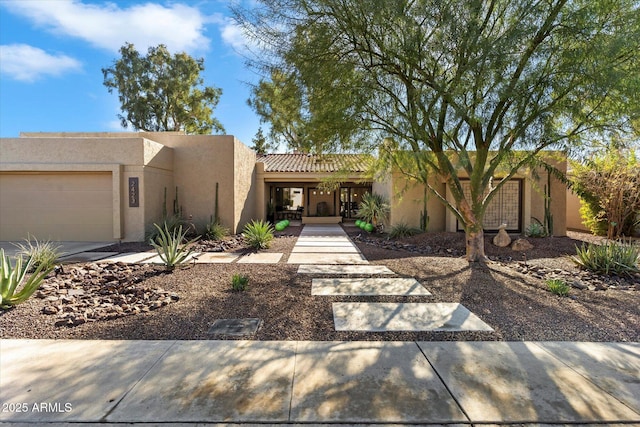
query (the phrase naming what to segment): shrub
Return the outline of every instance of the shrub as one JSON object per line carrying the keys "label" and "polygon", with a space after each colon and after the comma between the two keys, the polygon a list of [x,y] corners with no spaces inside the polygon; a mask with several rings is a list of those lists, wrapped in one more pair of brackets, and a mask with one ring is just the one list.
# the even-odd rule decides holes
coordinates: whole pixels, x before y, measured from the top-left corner
{"label": "shrub", "polygon": [[199,238],[197,237],[185,243],[186,231],[183,230],[181,226],[171,232],[166,223],[162,228],[157,224],[153,224],[157,231],[157,238],[150,240],[150,244],[155,248],[159,256],[168,270],[174,269],[176,265],[182,264],[193,251],[192,246]]}
{"label": "shrub", "polygon": [[212,219],[205,227],[204,238],[216,241],[221,240],[229,234],[229,230],[225,227],[221,225],[218,221]]}
{"label": "shrub", "polygon": [[242,291],[246,290],[248,286],[249,278],[248,276],[239,274],[234,274],[232,278],[232,289],[235,291]]}
{"label": "shrub", "polygon": [[549,290],[549,291],[559,296],[566,296],[569,294],[570,286],[560,279],[549,279],[545,281]]}
{"label": "shrub", "polygon": [[35,271],[38,267],[42,265],[44,270],[53,268],[63,253],[59,250],[62,246],[56,245],[50,241],[40,241],[29,235],[24,244],[20,243],[15,245],[19,250],[17,254],[19,255],[23,255],[31,261],[29,272]]}
{"label": "shrub", "polygon": [[384,197],[376,193],[371,194],[366,192],[362,197],[362,198],[358,212],[358,217],[364,220],[365,222],[373,224],[376,228],[385,221],[386,221],[390,212],[390,204]]}
{"label": "shrub", "polygon": [[573,162],[572,167],[573,171],[572,188],[581,198],[583,202],[580,212],[584,223],[594,234],[606,235],[609,239],[632,234],[634,229],[637,217],[640,212],[640,162],[637,158],[635,149],[608,148],[606,152],[595,154],[581,163]]}
{"label": "shrub", "polygon": [[640,249],[630,241],[617,243],[613,241],[602,245],[593,244],[591,243],[586,246],[576,247],[577,255],[571,258],[575,263],[581,267],[599,273],[620,275],[640,272],[638,266],[638,262],[640,254]]}
{"label": "shrub", "polygon": [[394,225],[389,232],[389,238],[402,238],[412,236],[418,234],[422,232],[422,230],[418,228],[412,227],[407,224],[403,222],[401,222]]}
{"label": "shrub", "polygon": [[257,250],[268,248],[274,236],[273,232],[274,230],[271,224],[262,220],[254,220],[245,226],[242,234],[249,245]]}
{"label": "shrub", "polygon": [[36,291],[44,279],[52,270],[54,266],[39,265],[25,282],[27,272],[32,268],[34,260],[30,259],[24,264],[22,256],[15,257],[15,267],[12,267],[9,257],[5,255],[4,249],[0,249],[0,307],[6,309],[25,301]]}
{"label": "shrub", "polygon": [[525,231],[525,235],[528,237],[532,237],[537,238],[545,237],[547,233],[546,232],[544,226],[538,222],[531,222]]}

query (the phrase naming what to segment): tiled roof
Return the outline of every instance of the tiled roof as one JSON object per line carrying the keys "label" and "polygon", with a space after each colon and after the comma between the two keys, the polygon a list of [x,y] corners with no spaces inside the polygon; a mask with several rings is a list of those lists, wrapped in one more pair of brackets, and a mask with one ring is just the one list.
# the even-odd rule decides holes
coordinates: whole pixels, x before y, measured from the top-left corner
{"label": "tiled roof", "polygon": [[318,155],[296,154],[267,154],[258,156],[257,161],[265,163],[265,172],[335,172],[339,171],[360,172],[366,172],[370,156],[361,154],[332,154]]}

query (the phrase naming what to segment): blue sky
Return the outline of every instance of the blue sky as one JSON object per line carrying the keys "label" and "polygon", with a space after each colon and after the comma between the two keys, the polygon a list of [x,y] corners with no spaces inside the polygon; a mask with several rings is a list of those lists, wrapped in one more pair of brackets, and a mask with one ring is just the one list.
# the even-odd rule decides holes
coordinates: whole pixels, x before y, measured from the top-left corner
{"label": "blue sky", "polygon": [[241,54],[244,44],[242,33],[231,19],[227,1],[117,1],[107,2],[87,0],[0,0],[0,137],[18,137],[20,132],[77,132],[122,131],[117,115],[120,111],[117,94],[109,94],[103,83],[101,68],[110,66],[119,56],[118,49],[126,42],[133,43],[139,52],[146,53],[148,47],[164,43],[173,53],[184,51],[197,58],[204,58],[204,84],[221,88],[224,92],[214,113],[226,130],[249,146],[260,124],[259,119],[246,103],[250,90],[247,82],[257,82],[258,76],[246,68]]}

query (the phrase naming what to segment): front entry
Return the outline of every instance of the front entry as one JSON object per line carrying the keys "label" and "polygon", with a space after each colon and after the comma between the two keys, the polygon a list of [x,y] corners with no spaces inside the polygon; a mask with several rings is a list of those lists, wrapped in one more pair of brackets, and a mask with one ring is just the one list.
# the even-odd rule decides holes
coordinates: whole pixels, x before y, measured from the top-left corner
{"label": "front entry", "polygon": [[340,215],[344,218],[356,218],[362,197],[362,195],[368,192],[371,193],[371,186],[344,186],[340,188]]}

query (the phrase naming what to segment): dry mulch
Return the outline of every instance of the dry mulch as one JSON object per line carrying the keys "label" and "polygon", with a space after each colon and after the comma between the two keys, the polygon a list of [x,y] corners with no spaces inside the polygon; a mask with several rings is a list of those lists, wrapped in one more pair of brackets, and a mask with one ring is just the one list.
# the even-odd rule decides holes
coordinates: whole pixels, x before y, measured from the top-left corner
{"label": "dry mulch", "polygon": [[[491,235],[486,238],[486,252],[495,262],[485,265],[469,264],[460,254],[464,254],[464,235],[457,233],[428,233],[400,240],[401,248],[383,249],[388,242],[382,237],[366,235],[354,227],[346,226],[347,231],[370,262],[387,266],[401,276],[414,277],[433,293],[432,297],[339,297],[311,296],[311,276],[297,274],[297,265],[285,264],[300,227],[291,227],[278,234],[269,251],[286,254],[279,264],[189,264],[170,273],[148,274],[140,281],[131,285],[141,287],[151,292],[155,289],[178,296],[169,303],[131,315],[82,323],[75,326],[56,326],[56,315],[43,314],[43,308],[51,303],[44,298],[35,298],[0,314],[0,337],[5,338],[140,339],[211,339],[207,332],[213,321],[222,318],[261,318],[263,325],[252,339],[263,340],[517,340],[626,341],[640,341],[639,276],[612,280],[582,274],[569,258],[586,237],[572,232],[569,236],[529,240],[535,247],[524,254],[505,248],[497,248],[490,243]],[[496,332],[390,332],[386,333],[338,332],[334,331],[331,304],[339,301],[422,302],[460,302],[494,328]],[[582,288],[572,288],[569,297],[559,297],[549,292],[544,281],[550,275],[579,278]],[[249,290],[238,292],[231,291],[231,278],[236,273],[248,275]],[[75,268],[92,269],[91,264],[65,266],[68,271]],[[124,252],[134,249],[132,244],[121,244],[117,250]],[[247,252],[248,247],[240,245],[231,251]],[[62,279],[52,277],[46,280],[54,285]]]}

